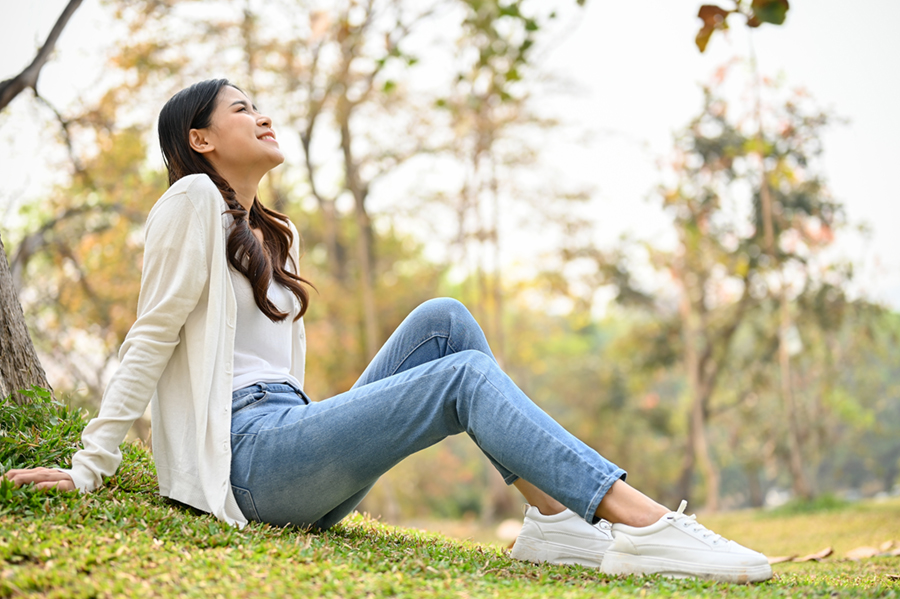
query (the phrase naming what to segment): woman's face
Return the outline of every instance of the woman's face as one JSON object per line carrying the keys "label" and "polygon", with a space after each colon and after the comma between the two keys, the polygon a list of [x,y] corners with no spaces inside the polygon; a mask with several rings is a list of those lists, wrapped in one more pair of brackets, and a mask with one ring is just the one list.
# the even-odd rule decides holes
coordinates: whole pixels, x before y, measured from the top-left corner
{"label": "woman's face", "polygon": [[192,148],[206,156],[220,174],[228,180],[229,176],[261,171],[260,176],[284,161],[284,157],[276,140],[270,118],[260,114],[245,94],[236,88],[227,85],[219,91],[209,127],[202,129],[190,129],[189,140]]}

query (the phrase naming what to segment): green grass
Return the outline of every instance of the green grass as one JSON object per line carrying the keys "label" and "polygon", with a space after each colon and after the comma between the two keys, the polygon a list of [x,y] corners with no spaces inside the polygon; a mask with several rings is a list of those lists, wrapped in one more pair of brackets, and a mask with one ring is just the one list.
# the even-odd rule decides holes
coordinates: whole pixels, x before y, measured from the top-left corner
{"label": "green grass", "polygon": [[[104,487],[91,495],[37,492],[0,483],[0,597],[218,597],[573,597],[900,597],[900,583],[888,577],[900,573],[900,558],[775,565],[776,578],[770,582],[749,586],[654,578],[609,579],[596,571],[575,566],[537,566],[510,560],[501,547],[451,539],[437,534],[389,526],[356,514],[328,532],[317,533],[252,524],[240,532],[207,515],[172,505],[157,495],[151,456],[141,445],[126,446],[123,467]],[[854,504],[839,510],[796,514],[771,514],[748,511],[702,518],[711,528],[771,554],[807,553],[832,544],[840,554],[853,547],[900,537],[900,500],[891,502]],[[21,457],[42,450],[39,444],[20,435],[21,453],[6,443],[3,465],[22,466]],[[71,414],[60,413],[55,426],[64,426]],[[45,450],[59,452],[53,444]]]}

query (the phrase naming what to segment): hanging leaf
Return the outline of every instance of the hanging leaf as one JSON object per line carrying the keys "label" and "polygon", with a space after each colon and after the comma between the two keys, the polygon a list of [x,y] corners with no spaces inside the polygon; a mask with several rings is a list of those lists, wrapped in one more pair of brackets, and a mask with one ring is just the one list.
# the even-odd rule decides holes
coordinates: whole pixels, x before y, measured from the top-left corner
{"label": "hanging leaf", "polygon": [[752,14],[748,21],[748,26],[754,27],[764,22],[779,25],[783,24],[786,18],[786,14],[789,9],[789,4],[788,0],[752,0],[751,6]]}
{"label": "hanging leaf", "polygon": [[704,22],[696,37],[695,42],[701,53],[704,52],[710,38],[714,31],[719,30],[724,30],[728,28],[727,21],[727,17],[732,12],[715,5],[702,5],[698,12],[698,17]]}

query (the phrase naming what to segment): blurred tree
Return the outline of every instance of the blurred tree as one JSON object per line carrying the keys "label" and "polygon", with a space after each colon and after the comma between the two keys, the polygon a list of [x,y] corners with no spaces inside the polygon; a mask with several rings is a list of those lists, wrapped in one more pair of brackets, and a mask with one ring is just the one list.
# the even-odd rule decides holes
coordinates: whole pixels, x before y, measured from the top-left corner
{"label": "blurred tree", "polygon": [[[2,240],[0,238],[0,400],[10,395],[19,403],[27,401],[26,397],[17,392],[21,389],[26,389],[34,385],[50,389],[49,383],[35,351],[25,323],[24,316],[13,281]],[[39,97],[37,86],[40,71],[49,59],[64,28],[82,0],[70,0],[49,34],[47,39],[29,66],[17,75],[0,83],[0,112],[20,93],[29,88]]]}
{"label": "blurred tree", "polygon": [[[704,475],[707,509],[718,508],[721,480],[706,426],[715,409],[712,401],[733,357],[733,340],[745,322],[780,293],[795,299],[806,286],[813,288],[822,281],[821,263],[814,260],[834,239],[834,230],[843,223],[841,206],[829,196],[821,178],[813,169],[815,157],[821,150],[820,135],[830,116],[816,109],[802,93],[770,109],[771,123],[762,137],[728,114],[728,105],[707,87],[703,111],[677,141],[670,182],[660,189],[664,209],[671,214],[678,243],[673,250],[662,250],[652,245],[627,243],[612,252],[586,252],[596,257],[600,283],[616,288],[618,302],[646,309],[663,320],[642,345],[669,348],[663,352],[650,351],[645,359],[658,360],[658,367],[667,367],[675,360],[684,371],[688,403],[687,434],[678,494],[689,498],[696,464]],[[766,156],[767,182],[773,196],[775,253],[766,253],[759,179],[750,160],[760,151]],[[659,278],[655,281],[640,280],[636,256],[642,253]],[[849,271],[834,268],[827,279],[837,290],[846,285]],[[767,353],[753,358],[766,361]]]}
{"label": "blurred tree", "polygon": [[23,301],[37,346],[42,354],[51,358],[58,382],[63,388],[80,391],[71,399],[88,407],[96,407],[106,382],[105,377],[134,318],[139,288],[142,249],[141,228],[153,203],[165,190],[166,180],[163,174],[145,168],[146,147],[142,131],[129,128],[122,130],[90,127],[100,148],[96,154],[82,159],[80,173],[67,185],[60,187],[40,206],[32,207],[33,229],[20,243],[14,257],[14,270],[27,286]]}
{"label": "blurred tree", "polygon": [[[501,2],[494,0],[465,0],[469,8],[457,45],[460,57],[472,57],[461,62],[458,73],[448,95],[437,99],[436,106],[447,111],[454,134],[450,143],[450,150],[464,169],[464,176],[458,189],[450,193],[448,199],[456,219],[457,232],[454,241],[462,268],[472,268],[472,274],[464,280],[474,283],[475,293],[465,293],[467,303],[486,331],[496,357],[502,364],[505,360],[505,337],[503,327],[503,298],[500,254],[501,182],[510,183],[512,170],[533,162],[533,155],[527,144],[502,147],[503,142],[511,138],[512,130],[539,122],[528,110],[527,88],[520,83],[531,71],[531,53],[543,20],[555,18],[552,13],[540,20],[523,12],[523,2]],[[511,174],[504,177],[504,168]]]}

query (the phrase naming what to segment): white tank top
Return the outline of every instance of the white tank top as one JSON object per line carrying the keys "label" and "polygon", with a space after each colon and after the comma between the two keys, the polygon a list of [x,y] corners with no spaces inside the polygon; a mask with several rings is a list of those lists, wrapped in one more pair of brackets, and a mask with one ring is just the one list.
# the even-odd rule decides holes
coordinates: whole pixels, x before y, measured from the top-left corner
{"label": "white tank top", "polygon": [[287,382],[300,388],[299,382],[290,374],[292,341],[292,322],[299,309],[299,302],[288,289],[273,281],[268,288],[268,298],[280,311],[290,313],[285,319],[276,323],[267,318],[256,304],[250,283],[245,276],[229,267],[237,304],[235,332],[233,375],[233,391],[261,382],[274,383]]}

